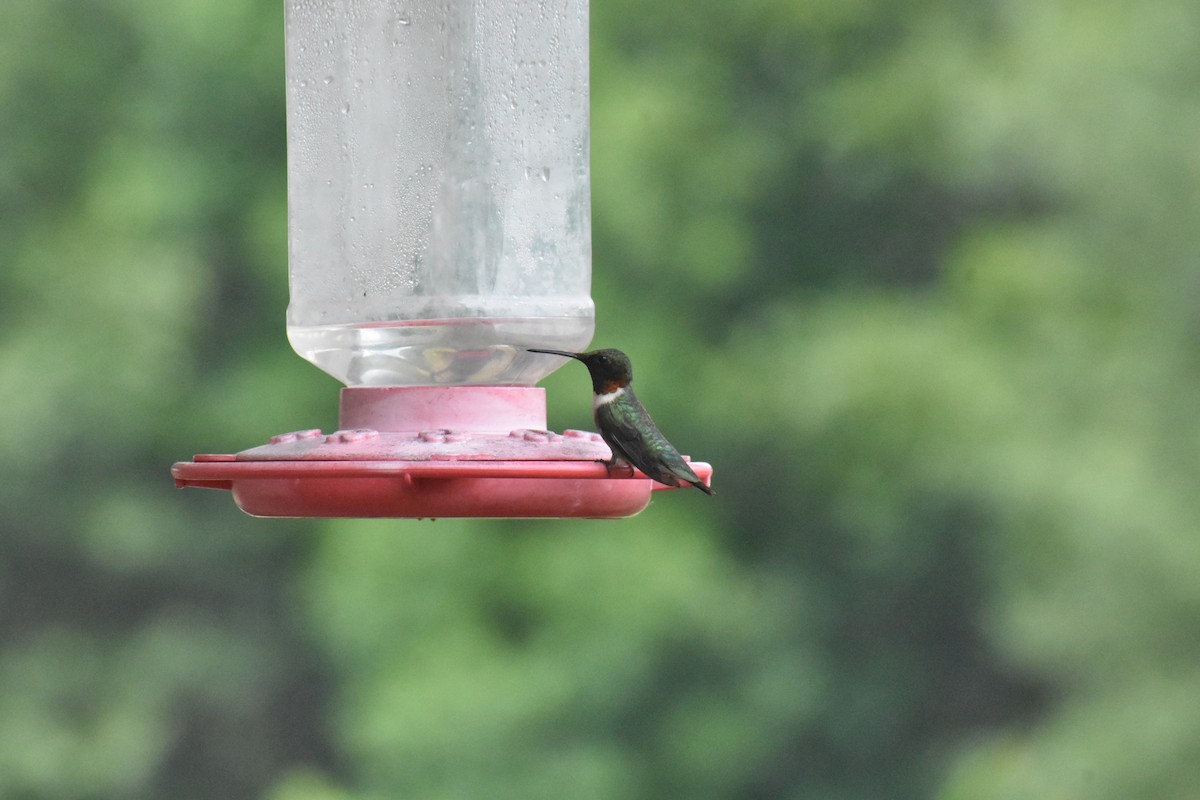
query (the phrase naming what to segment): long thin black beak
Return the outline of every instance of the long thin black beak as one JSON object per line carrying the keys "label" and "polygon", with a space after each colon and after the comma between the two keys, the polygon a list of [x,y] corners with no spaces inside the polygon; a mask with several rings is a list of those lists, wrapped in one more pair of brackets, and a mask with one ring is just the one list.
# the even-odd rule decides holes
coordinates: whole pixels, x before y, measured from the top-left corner
{"label": "long thin black beak", "polygon": [[556,355],[575,359],[582,360],[579,354],[564,351],[545,349],[527,348],[525,349],[529,352],[548,354]]}

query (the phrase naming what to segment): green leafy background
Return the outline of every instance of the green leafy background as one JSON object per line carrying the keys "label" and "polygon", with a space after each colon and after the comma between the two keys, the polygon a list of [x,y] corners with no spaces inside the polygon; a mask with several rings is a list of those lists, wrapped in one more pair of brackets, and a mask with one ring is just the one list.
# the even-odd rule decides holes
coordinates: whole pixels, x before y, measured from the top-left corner
{"label": "green leafy background", "polygon": [[[638,367],[640,394],[681,449],[716,465],[717,498],[673,492],[630,521],[261,521],[242,516],[226,495],[172,489],[168,466],[197,452],[237,452],[283,430],[334,426],[336,384],[288,349],[282,9],[277,0],[4,0],[0,15],[0,797],[30,800],[259,797],[269,800],[700,798],[1169,800],[1200,797],[1200,312],[1200,64],[1194,48],[1200,8],[1195,2],[752,0],[748,2],[596,0],[591,11],[596,344],[628,350]],[[585,378],[569,368],[548,378],[553,427],[589,427]]]}

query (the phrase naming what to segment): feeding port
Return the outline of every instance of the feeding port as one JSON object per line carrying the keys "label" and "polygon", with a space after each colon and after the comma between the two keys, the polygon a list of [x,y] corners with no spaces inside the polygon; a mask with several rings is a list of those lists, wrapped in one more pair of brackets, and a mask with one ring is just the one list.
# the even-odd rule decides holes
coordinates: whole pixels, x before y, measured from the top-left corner
{"label": "feeding port", "polygon": [[[285,5],[290,296],[286,335],[297,353],[343,383],[338,431],[292,431],[241,453],[199,455],[172,468],[178,486],[229,489],[241,509],[258,516],[369,517],[621,517],[640,512],[654,490],[668,488],[626,468],[608,468],[609,449],[594,432],[547,432],[544,390],[533,386],[562,363],[525,347],[583,351],[592,337],[587,0],[456,0],[398,5],[392,0],[289,0]],[[692,464],[705,481],[712,472],[706,464]]]}

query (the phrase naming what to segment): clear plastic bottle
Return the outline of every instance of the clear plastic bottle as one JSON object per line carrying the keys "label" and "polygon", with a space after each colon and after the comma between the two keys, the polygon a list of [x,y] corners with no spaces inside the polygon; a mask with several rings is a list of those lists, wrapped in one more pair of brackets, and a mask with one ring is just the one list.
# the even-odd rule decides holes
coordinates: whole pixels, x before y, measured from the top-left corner
{"label": "clear plastic bottle", "polygon": [[290,290],[287,333],[296,352],[349,385],[532,385],[561,362],[524,352],[525,345],[571,350],[585,349],[592,336],[588,86],[588,0],[286,0]]}

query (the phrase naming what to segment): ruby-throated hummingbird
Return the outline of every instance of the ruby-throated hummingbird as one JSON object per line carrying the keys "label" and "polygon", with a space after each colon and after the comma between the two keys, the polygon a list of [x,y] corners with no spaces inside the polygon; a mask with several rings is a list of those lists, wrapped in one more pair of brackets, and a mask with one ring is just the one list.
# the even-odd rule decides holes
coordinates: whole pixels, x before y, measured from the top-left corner
{"label": "ruby-throated hummingbird", "polygon": [[659,430],[632,390],[632,364],[624,353],[615,349],[604,349],[583,353],[527,348],[531,352],[563,356],[581,361],[589,370],[593,385],[593,415],[600,434],[613,452],[613,464],[626,463],[632,465],[654,480],[669,486],[679,487],[687,482],[709,495],[715,494],[698,476]]}

